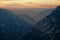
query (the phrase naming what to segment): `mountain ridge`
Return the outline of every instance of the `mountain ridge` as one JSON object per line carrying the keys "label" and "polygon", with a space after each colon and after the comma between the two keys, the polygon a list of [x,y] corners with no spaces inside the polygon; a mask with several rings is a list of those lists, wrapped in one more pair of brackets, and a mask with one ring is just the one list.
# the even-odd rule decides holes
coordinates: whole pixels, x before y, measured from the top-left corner
{"label": "mountain ridge", "polygon": [[[21,38],[23,35],[24,34],[28,33],[29,32],[34,28],[30,26],[32,25],[30,25],[24,21],[20,18],[15,15],[9,11],[5,9],[1,9],[0,7],[0,27],[1,31],[0,29],[1,33],[0,36],[1,34],[1,40],[18,40],[16,39],[21,40]],[[19,37],[20,37],[20,38],[19,39]]]}
{"label": "mountain ridge", "polygon": [[59,20],[60,16],[60,6],[59,6],[57,7],[56,8],[56,9],[52,11],[50,15],[47,16],[36,24],[35,24],[34,28],[35,27],[39,30],[46,33],[47,34],[48,34],[50,39],[48,40],[60,40],[59,36],[60,38],[60,18]]}
{"label": "mountain ridge", "polygon": [[41,20],[52,12],[55,8],[51,8],[53,9],[49,9],[39,12],[35,17],[34,15],[36,22],[37,22]]}

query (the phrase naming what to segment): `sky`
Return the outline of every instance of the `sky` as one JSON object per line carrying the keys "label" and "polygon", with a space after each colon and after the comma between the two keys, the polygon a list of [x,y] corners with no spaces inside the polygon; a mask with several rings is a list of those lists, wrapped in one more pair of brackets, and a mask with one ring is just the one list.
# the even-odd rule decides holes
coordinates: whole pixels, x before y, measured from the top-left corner
{"label": "sky", "polygon": [[13,7],[18,8],[52,8],[57,6],[60,5],[60,0],[0,0],[0,7],[11,7],[15,8]]}

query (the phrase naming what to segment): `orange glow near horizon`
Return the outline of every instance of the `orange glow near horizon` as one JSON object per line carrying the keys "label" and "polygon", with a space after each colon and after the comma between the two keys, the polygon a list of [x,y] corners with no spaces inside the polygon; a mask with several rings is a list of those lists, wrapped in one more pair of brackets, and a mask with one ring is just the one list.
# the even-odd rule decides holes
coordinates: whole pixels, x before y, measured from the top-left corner
{"label": "orange glow near horizon", "polygon": [[[0,0],[0,7],[6,7],[6,6],[14,7],[19,8],[17,7],[24,8],[22,7],[29,8],[27,7],[36,8],[42,8],[40,7],[45,8],[49,7],[50,8],[60,5],[60,1],[58,0]],[[11,5],[12,5],[13,6],[11,6]]]}

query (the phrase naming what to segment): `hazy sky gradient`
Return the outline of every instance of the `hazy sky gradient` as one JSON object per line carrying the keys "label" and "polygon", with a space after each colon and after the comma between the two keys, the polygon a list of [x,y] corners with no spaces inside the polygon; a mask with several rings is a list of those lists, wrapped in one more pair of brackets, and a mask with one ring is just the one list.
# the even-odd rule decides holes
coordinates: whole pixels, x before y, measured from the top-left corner
{"label": "hazy sky gradient", "polygon": [[[45,8],[49,7],[50,8],[60,5],[60,0],[0,0],[0,7],[5,7],[3,6],[7,7],[6,6],[17,7],[24,8],[22,7],[29,8],[27,7],[34,8],[39,8],[43,7],[41,8],[45,7]],[[11,6],[11,5],[12,5],[13,6]]]}

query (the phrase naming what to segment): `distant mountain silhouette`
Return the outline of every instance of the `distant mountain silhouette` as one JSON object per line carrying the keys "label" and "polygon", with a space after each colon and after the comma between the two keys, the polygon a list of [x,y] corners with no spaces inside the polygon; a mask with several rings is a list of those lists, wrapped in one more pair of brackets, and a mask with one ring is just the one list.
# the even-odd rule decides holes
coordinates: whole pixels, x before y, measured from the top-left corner
{"label": "distant mountain silhouette", "polygon": [[49,40],[60,40],[60,6],[59,6],[52,12],[51,13],[51,14],[47,16],[36,24],[33,26],[35,27],[41,31],[49,35]]}
{"label": "distant mountain silhouette", "polygon": [[7,9],[13,12],[15,14],[23,14],[28,15],[34,18],[36,18],[33,16],[37,16],[35,15],[40,14],[38,13],[44,10],[50,9],[52,8],[14,8],[10,9]]}
{"label": "distant mountain silhouette", "polygon": [[18,38],[23,36],[22,35],[27,33],[31,31],[32,28],[31,25],[30,25],[26,22],[21,19],[12,13],[4,9],[1,9],[0,7],[0,26],[2,31],[1,32],[1,39],[4,40],[18,40],[16,39],[21,40]]}
{"label": "distant mountain silhouette", "polygon": [[28,23],[32,25],[35,24],[35,20],[31,17],[27,15],[23,14],[19,14],[16,16],[18,16],[22,19]]}
{"label": "distant mountain silhouette", "polygon": [[40,12],[35,16],[34,15],[35,18],[36,23],[37,22],[41,20],[48,15],[52,13],[51,12],[56,8],[50,8],[52,9],[47,9]]}

